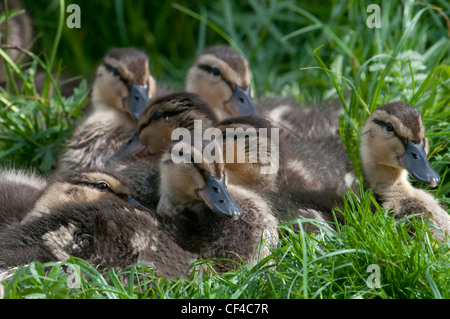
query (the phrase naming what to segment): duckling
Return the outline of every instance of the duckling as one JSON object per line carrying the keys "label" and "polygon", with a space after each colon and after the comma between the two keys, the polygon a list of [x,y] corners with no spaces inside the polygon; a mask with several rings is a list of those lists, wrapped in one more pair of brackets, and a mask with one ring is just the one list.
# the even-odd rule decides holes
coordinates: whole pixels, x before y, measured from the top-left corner
{"label": "duckling", "polygon": [[[248,189],[228,183],[223,163],[214,156],[219,156],[221,146],[213,140],[209,141],[205,140],[200,149],[185,141],[181,141],[170,145],[162,156],[160,162],[160,198],[157,208],[157,212],[165,221],[166,225],[172,225],[177,242],[185,249],[198,254],[201,259],[220,258],[225,258],[221,266],[217,266],[216,271],[223,271],[236,268],[240,259],[245,263],[254,263],[260,258],[266,257],[270,252],[270,247],[276,246],[278,239],[277,221],[270,208],[262,197]],[[215,152],[209,152],[211,144],[216,146]]]}
{"label": "duckling", "polygon": [[95,266],[119,269],[140,261],[154,264],[158,272],[170,277],[185,276],[192,261],[196,259],[195,254],[184,251],[174,241],[170,234],[162,230],[153,212],[135,201],[128,185],[117,177],[103,171],[83,171],[78,173],[74,172],[55,178],[28,216],[19,224],[11,226],[0,232],[0,266],[7,267],[28,263],[34,260],[42,262],[53,261],[65,261],[71,256],[81,258]]}
{"label": "duckling", "polygon": [[217,118],[208,104],[196,94],[185,92],[175,92],[159,98],[153,103],[149,107],[144,113],[139,121],[138,130],[139,140],[143,141],[150,153],[157,154],[164,150],[166,146],[171,140],[172,131],[177,128],[185,128],[189,130],[194,130],[194,121],[198,120],[202,122],[202,128],[207,128],[212,126],[217,120]]}
{"label": "duckling", "polygon": [[174,92],[157,98],[142,115],[139,121],[138,128],[134,136],[117,151],[111,158],[107,166],[117,174],[128,180],[139,201],[150,207],[156,207],[159,197],[157,192],[159,175],[158,169],[160,156],[165,150],[168,144],[172,143],[171,136],[174,129],[181,128],[194,129],[195,120],[200,120],[203,129],[210,127],[218,120],[209,106],[197,94],[186,92]]}
{"label": "duckling", "polygon": [[245,114],[259,114],[253,102],[252,96],[251,77],[249,66],[247,60],[235,50],[230,47],[223,45],[218,45],[207,48],[200,54],[191,68],[188,70],[185,87],[186,91],[199,94],[212,108],[216,114],[216,117],[220,120],[233,116]]}
{"label": "duckling", "polygon": [[262,188],[275,189],[280,178],[280,174],[284,172],[285,162],[285,151],[283,145],[279,140],[279,136],[272,136],[272,134],[278,134],[278,128],[273,127],[270,121],[262,117],[249,115],[230,118],[220,122],[214,126],[222,132],[223,144],[223,154],[225,166],[229,180],[234,184],[251,187],[256,190]]}
{"label": "duckling", "polygon": [[[290,144],[285,140],[280,140],[279,129],[273,126],[269,120],[255,116],[241,116],[220,122],[215,126],[223,132],[225,167],[231,182],[256,190],[267,198],[278,208],[274,208],[275,213],[280,220],[287,221],[299,216],[306,216],[323,221],[333,221],[332,210],[343,205],[343,193],[354,185],[353,170],[344,148],[337,142],[341,140],[327,140],[320,143],[308,141],[304,141],[300,144]],[[231,150],[235,158],[228,159],[227,154]],[[236,159],[236,154],[244,154],[240,161]],[[251,132],[255,132],[253,137]]]}
{"label": "duckling", "polygon": [[47,180],[42,176],[31,170],[6,168],[2,168],[0,171],[0,230],[8,225],[17,223],[21,221],[25,215],[35,203],[47,185]]}
{"label": "duckling", "polygon": [[[32,27],[31,20],[28,14],[25,12],[11,18],[7,20],[8,25],[7,34],[6,33],[6,22],[3,22],[0,26],[1,42],[10,46],[26,49],[30,44],[32,36]],[[6,3],[8,11],[23,9],[22,1],[14,0],[7,0]],[[8,76],[3,58],[0,58],[0,85],[4,85]],[[9,56],[14,62],[18,59],[21,53],[20,50],[13,48],[5,50]],[[5,1],[1,1],[0,6],[0,12],[3,13],[6,11],[5,5]],[[7,37],[7,43],[5,42]]]}
{"label": "duckling", "polygon": [[105,163],[136,131],[138,120],[143,111],[148,105],[150,98],[155,95],[156,87],[154,78],[150,75],[148,59],[146,55],[134,48],[116,48],[109,51],[98,68],[95,81],[93,85],[91,100],[86,116],[77,127],[68,143],[67,148],[60,156],[57,171],[87,168],[103,168]]}
{"label": "duckling", "polygon": [[429,145],[425,135],[425,129],[420,112],[406,103],[396,102],[378,107],[367,120],[362,130],[360,151],[363,169],[368,186],[372,189],[383,208],[387,210],[392,209],[397,217],[413,214],[418,214],[425,219],[430,217],[430,222],[441,230],[431,229],[432,233],[439,239],[445,238],[441,231],[450,234],[450,216],[428,192],[415,188],[410,184],[407,178],[408,172],[415,180],[426,183],[433,187],[439,184],[440,178],[428,161],[427,154]]}

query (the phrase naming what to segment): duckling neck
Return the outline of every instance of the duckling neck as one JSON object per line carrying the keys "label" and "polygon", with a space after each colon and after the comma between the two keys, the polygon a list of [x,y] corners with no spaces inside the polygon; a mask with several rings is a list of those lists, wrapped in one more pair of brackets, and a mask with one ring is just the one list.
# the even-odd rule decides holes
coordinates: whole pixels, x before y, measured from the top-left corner
{"label": "duckling neck", "polygon": [[407,173],[405,170],[387,166],[383,165],[374,165],[376,166],[369,170],[366,167],[366,178],[370,187],[373,191],[376,196],[380,198],[383,202],[388,201],[393,198],[401,198],[408,197],[408,194],[412,194],[413,190],[412,185],[408,182],[407,177]]}

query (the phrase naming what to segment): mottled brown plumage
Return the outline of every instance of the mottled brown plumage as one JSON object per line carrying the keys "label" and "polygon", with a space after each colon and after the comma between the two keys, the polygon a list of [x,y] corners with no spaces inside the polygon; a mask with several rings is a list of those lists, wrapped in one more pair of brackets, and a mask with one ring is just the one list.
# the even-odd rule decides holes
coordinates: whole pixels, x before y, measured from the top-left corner
{"label": "mottled brown plumage", "polygon": [[54,178],[29,214],[21,222],[4,228],[0,233],[0,267],[5,268],[28,263],[34,260],[42,262],[53,261],[65,261],[71,256],[82,258],[94,266],[98,266],[102,269],[114,268],[118,270],[137,262],[153,263],[157,272],[170,277],[184,276],[188,274],[190,263],[196,258],[195,254],[185,251],[175,243],[172,235],[163,229],[155,218],[156,212],[147,209],[132,199],[131,190],[126,183],[114,176],[103,171],[83,171],[69,173]]}
{"label": "mottled brown plumage", "polygon": [[264,98],[257,101],[257,106],[263,115],[272,121],[272,123],[281,129],[280,133],[284,138],[300,142],[304,141],[317,140],[330,137],[339,137],[339,117],[343,112],[343,108],[341,103],[335,101],[329,102],[325,102],[318,104],[309,104],[307,105],[298,103],[294,98],[281,98]]}
{"label": "mottled brown plumage", "polygon": [[65,261],[71,256],[81,258],[100,270],[113,268],[117,271],[140,261],[150,266],[154,265],[158,273],[171,277],[188,276],[190,263],[196,259],[196,255],[180,248],[168,233],[160,229],[160,225],[150,213],[132,204],[125,202],[111,201],[107,200],[94,202],[76,203],[68,203],[57,209],[51,209],[49,213],[8,228],[0,233],[0,269],[29,263],[36,260],[40,262],[59,261]]}
{"label": "mottled brown plumage", "polygon": [[[223,121],[215,125],[223,132],[229,129],[248,131],[253,130],[259,132],[260,128],[266,129],[269,134],[259,133],[254,141],[246,135],[228,136],[224,143],[224,158],[226,158],[230,142],[234,147],[234,155],[239,151],[245,154],[245,161],[237,162],[236,157],[230,162],[225,160],[225,167],[231,182],[248,187],[262,193],[268,198],[268,202],[273,204],[274,210],[278,218],[283,221],[291,220],[299,216],[314,218],[323,221],[333,221],[332,210],[343,205],[342,195],[345,191],[357,185],[351,164],[339,138],[331,137],[297,143],[285,139],[279,134],[280,130],[268,120],[255,116],[244,116]],[[252,155],[257,158],[266,155],[266,160],[250,161]],[[243,145],[239,150],[238,145]]]}

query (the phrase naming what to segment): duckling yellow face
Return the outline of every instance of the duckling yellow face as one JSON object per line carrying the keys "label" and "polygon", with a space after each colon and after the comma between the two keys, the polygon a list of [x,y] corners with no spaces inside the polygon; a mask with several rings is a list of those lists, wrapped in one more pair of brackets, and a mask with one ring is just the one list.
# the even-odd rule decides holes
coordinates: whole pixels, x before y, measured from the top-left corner
{"label": "duckling yellow face", "polygon": [[182,127],[190,130],[194,130],[194,120],[201,120],[204,127],[211,127],[216,120],[215,115],[210,108],[198,95],[185,92],[178,92],[160,98],[150,105],[150,106],[143,114],[139,122],[139,139],[141,143],[146,145],[150,153],[158,154],[164,150],[171,141],[172,133],[174,129]]}
{"label": "duckling yellow face", "polygon": [[253,103],[252,97],[251,76],[247,60],[234,50],[225,46],[216,46],[204,50],[192,67],[189,69],[186,81],[186,91],[199,94],[207,103],[211,105],[219,120],[222,120],[234,116],[252,114],[259,115]]}
{"label": "duckling yellow face", "polygon": [[150,74],[149,62],[147,56],[138,50],[131,48],[117,48],[109,51],[105,57],[101,65],[98,67],[92,93],[92,98],[94,106],[98,103],[110,106],[129,114],[133,119],[139,119],[140,115],[148,105],[151,97],[155,95],[156,89],[156,83],[154,79]]}
{"label": "duckling yellow face", "polygon": [[[271,127],[270,122],[260,117],[254,116],[243,116],[222,121],[216,126],[222,131],[223,137],[223,151],[225,167],[230,180],[233,183],[250,186],[264,185],[264,187],[271,187],[275,184],[279,167],[278,131],[274,132],[273,129],[277,130],[279,129]],[[272,142],[272,137],[275,138]]]}
{"label": "duckling yellow face", "polygon": [[399,170],[405,169],[417,180],[428,183],[432,186],[436,186],[440,179],[427,160],[428,142],[425,136],[425,130],[420,113],[415,109],[404,103],[391,103],[383,106],[374,111],[367,121],[362,131],[361,150],[361,156],[365,170],[368,175],[376,174],[377,167],[388,167]]}
{"label": "duckling yellow face", "polygon": [[162,156],[160,164],[160,192],[161,198],[157,209],[159,214],[166,215],[175,215],[182,209],[188,205],[200,203],[202,202],[214,212],[228,216],[232,218],[239,218],[242,213],[240,209],[235,203],[230,196],[227,189],[227,182],[223,164],[215,161],[212,157],[208,157],[207,153],[187,143],[179,142],[177,146],[169,150]]}

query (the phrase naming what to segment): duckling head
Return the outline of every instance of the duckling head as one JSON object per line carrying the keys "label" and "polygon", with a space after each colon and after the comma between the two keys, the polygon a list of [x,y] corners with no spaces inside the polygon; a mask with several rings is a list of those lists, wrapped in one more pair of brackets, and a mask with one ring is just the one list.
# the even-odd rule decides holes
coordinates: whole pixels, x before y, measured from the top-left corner
{"label": "duckling head", "polygon": [[[418,181],[426,183],[433,187],[437,185],[440,181],[440,177],[434,170],[427,159],[427,155],[429,146],[426,138],[424,125],[419,111],[405,103],[396,102],[387,104],[376,109],[366,122],[363,128],[361,142],[361,155],[363,168],[369,183],[373,183],[380,178],[389,178],[394,179],[403,173],[405,169],[412,177]],[[389,176],[384,176],[381,172],[388,172]]]}
{"label": "duckling head", "polygon": [[[158,213],[162,215],[171,216],[177,215],[181,210],[188,206],[195,207],[196,204],[204,204],[215,213],[237,219],[242,215],[241,209],[234,201],[228,192],[227,185],[227,180],[222,161],[217,161],[217,156],[210,156],[211,152],[205,152],[207,143],[202,143],[202,149],[184,141],[180,141],[170,146],[161,158],[160,165],[160,193],[161,197],[157,209]],[[221,158],[220,145],[214,141],[210,141],[216,148],[217,153]]]}
{"label": "duckling head", "polygon": [[136,134],[113,156],[112,160],[117,160],[123,158],[150,153],[151,154],[160,154],[165,151],[167,145],[171,143],[173,131],[178,128],[184,128],[188,130],[194,130],[194,120],[200,120],[203,128],[211,127],[217,120],[216,116],[207,103],[197,94],[186,92],[177,92],[160,97],[151,104],[145,111],[140,118]]}
{"label": "duckling head", "polygon": [[151,97],[155,96],[156,88],[156,82],[150,73],[148,57],[139,50],[132,48],[114,48],[107,53],[97,70],[92,93],[92,99],[94,107],[100,107],[100,105],[104,105],[112,107],[129,114],[133,119],[139,119],[141,114],[148,105]]}
{"label": "duckling head", "polygon": [[186,91],[193,92],[199,94],[207,103],[211,105],[219,120],[223,120],[232,116],[246,115],[250,114],[259,115],[252,98],[251,76],[247,60],[241,55],[233,49],[227,46],[219,45],[205,49],[199,56],[192,67],[188,71],[186,82]]}
{"label": "duckling head", "polygon": [[227,119],[217,124],[216,127],[222,131],[223,141],[223,154],[225,166],[230,182],[241,185],[254,186],[274,187],[276,183],[279,168],[280,156],[278,133],[273,131],[278,129],[271,126],[270,122],[262,117],[249,115]]}
{"label": "duckling head", "polygon": [[52,180],[36,203],[32,211],[28,214],[26,218],[37,216],[47,213],[55,209],[59,209],[67,204],[76,203],[103,202],[101,201],[120,202],[126,201],[143,208],[133,197],[133,192],[127,183],[117,177],[105,172],[99,171],[83,171],[81,172],[70,172],[56,177]]}

